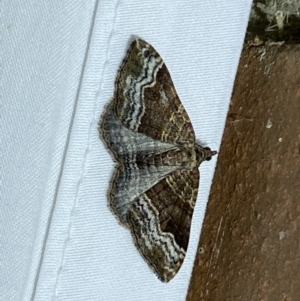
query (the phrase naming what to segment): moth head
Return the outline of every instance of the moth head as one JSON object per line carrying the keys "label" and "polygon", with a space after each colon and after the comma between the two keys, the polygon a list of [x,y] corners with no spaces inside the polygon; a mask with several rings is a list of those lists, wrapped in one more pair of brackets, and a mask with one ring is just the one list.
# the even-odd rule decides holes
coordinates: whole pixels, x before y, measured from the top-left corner
{"label": "moth head", "polygon": [[206,161],[210,161],[212,157],[213,156],[217,154],[217,151],[210,151],[212,150],[208,147],[204,147],[205,152],[206,150],[205,154],[206,158],[205,159]]}
{"label": "moth head", "polygon": [[207,161],[211,160],[211,157],[217,154],[217,151],[213,151],[208,147],[204,147],[204,148],[197,144],[195,146],[196,160],[199,166],[203,161]]}

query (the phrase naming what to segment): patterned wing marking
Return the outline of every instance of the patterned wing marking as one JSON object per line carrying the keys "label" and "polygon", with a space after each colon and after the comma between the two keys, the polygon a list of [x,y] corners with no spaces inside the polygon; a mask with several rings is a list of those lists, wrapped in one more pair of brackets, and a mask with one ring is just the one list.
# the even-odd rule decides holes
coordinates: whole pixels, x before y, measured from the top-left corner
{"label": "patterned wing marking", "polygon": [[136,155],[140,156],[139,161],[142,161],[143,159],[152,155],[156,155],[162,153],[172,150],[177,150],[178,148],[172,144],[154,140],[150,137],[135,131],[133,131],[124,126],[120,120],[116,116],[114,112],[112,103],[109,103],[99,123],[100,130],[100,134],[105,143],[107,148],[111,150],[113,155],[116,160],[123,164],[125,163],[136,162]]}
{"label": "patterned wing marking", "polygon": [[188,245],[191,221],[198,190],[199,176],[199,172],[197,167],[191,170],[177,170],[167,176],[147,191],[135,199],[128,211],[128,223],[132,233],[136,246],[149,265],[163,282],[169,282],[176,274],[182,265]]}
{"label": "patterned wing marking", "polygon": [[163,179],[164,177],[178,168],[177,166],[157,166],[133,163],[129,165],[131,166],[125,165],[127,166],[118,165],[113,175],[110,187],[108,194],[109,200],[109,205],[111,209],[115,214],[119,220],[124,226],[128,227],[127,222],[126,216],[130,207],[135,199],[149,189],[154,185]]}
{"label": "patterned wing marking", "polygon": [[131,45],[123,62],[118,74],[115,85],[114,107],[117,116],[127,128],[142,133],[156,140],[173,143],[193,145],[195,141],[195,136],[193,128],[189,118],[177,94],[169,72],[161,57],[151,45],[140,39],[136,39]]}

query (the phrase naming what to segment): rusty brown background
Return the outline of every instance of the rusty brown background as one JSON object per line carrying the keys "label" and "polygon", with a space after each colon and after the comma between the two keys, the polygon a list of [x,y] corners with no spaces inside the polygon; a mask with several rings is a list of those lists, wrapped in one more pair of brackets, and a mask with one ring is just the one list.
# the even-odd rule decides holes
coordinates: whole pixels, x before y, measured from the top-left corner
{"label": "rusty brown background", "polygon": [[246,47],[242,52],[221,147],[219,151],[218,161],[202,231],[198,252],[187,298],[188,301],[233,301],[242,300],[261,301],[265,300],[280,301],[300,300],[300,141],[300,46],[272,45],[263,44],[258,47]]}

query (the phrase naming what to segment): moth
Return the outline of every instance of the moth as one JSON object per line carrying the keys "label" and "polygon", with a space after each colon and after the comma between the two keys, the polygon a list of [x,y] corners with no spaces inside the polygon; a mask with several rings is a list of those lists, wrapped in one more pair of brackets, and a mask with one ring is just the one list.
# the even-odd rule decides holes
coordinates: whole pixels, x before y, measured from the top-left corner
{"label": "moth", "polygon": [[177,94],[169,72],[164,62],[156,50],[148,43],[140,39],[135,39],[131,44],[118,72],[115,83],[115,89],[113,98],[108,104],[100,120],[99,125],[100,136],[111,153],[116,164],[108,193],[109,206],[121,224],[130,230],[136,247],[145,260],[161,281],[168,282],[174,277],[182,265],[187,249],[189,240],[191,221],[198,191],[199,181],[199,166],[203,161],[208,160],[217,153],[209,148],[200,146],[195,140],[195,134],[190,120]]}

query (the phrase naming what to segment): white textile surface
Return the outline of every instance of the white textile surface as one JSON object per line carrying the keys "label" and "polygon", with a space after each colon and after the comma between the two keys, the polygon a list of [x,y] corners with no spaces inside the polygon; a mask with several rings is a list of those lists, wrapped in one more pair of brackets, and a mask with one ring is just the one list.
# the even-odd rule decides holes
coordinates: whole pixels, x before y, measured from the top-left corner
{"label": "white textile surface", "polygon": [[178,93],[192,121],[198,139],[204,145],[219,150],[223,129],[248,19],[251,4],[250,0],[235,1],[225,0],[214,1],[130,0],[72,1],[6,0],[2,3],[1,20],[2,25],[1,128],[2,160],[1,164],[0,241],[1,268],[0,279],[0,299],[5,301],[34,300],[95,300],[112,301],[157,300],[168,301],[185,300],[217,157],[201,165],[200,191],[193,218],[188,252],[183,265],[176,277],[167,284],[160,282],[141,257],[134,245],[129,231],[120,226],[108,208],[106,194],[114,163],[99,137],[97,125],[104,106],[112,98],[116,73],[130,43],[134,37],[140,37],[153,45],[163,58],[169,70]]}

